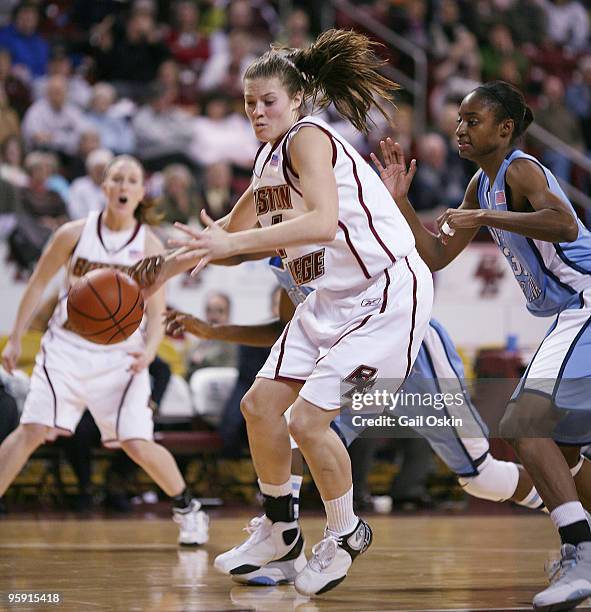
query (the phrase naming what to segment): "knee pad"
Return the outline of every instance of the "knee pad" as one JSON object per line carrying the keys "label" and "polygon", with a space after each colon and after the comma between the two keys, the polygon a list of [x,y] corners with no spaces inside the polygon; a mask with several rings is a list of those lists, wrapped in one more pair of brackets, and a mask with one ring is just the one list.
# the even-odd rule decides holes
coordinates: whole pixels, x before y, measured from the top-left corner
{"label": "knee pad", "polygon": [[489,454],[484,461],[478,468],[479,473],[475,476],[467,477],[459,477],[459,484],[467,493],[475,497],[491,501],[499,502],[507,500],[513,496],[517,487],[519,476],[518,466],[515,463],[498,460]]}

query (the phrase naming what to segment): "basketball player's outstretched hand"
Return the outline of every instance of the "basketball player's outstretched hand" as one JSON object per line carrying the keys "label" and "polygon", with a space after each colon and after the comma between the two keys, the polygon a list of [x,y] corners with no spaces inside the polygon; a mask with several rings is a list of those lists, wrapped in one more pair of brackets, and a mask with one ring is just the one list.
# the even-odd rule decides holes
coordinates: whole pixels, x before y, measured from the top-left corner
{"label": "basketball player's outstretched hand", "polygon": [[403,151],[400,144],[393,142],[391,138],[380,141],[383,163],[378,158],[375,154],[371,153],[371,158],[378,170],[381,178],[384,184],[395,201],[401,200],[407,197],[409,189],[417,169],[417,164],[415,159],[411,160],[410,166],[407,168]]}
{"label": "basketball player's outstretched hand", "polygon": [[174,337],[179,336],[186,332],[205,339],[210,339],[214,337],[212,334],[212,326],[202,320],[187,313],[172,309],[168,309],[165,316],[166,333]]}
{"label": "basketball player's outstretched hand", "polygon": [[201,213],[201,220],[206,227],[205,230],[197,231],[181,223],[176,222],[174,226],[191,238],[190,239],[182,240],[173,239],[168,241],[171,246],[181,247],[185,249],[184,254],[180,254],[175,258],[179,261],[191,262],[200,256],[201,260],[192,273],[193,276],[208,263],[213,260],[224,259],[230,256],[234,255],[231,236],[229,233],[224,230],[202,210]]}
{"label": "basketball player's outstretched hand", "polygon": [[155,283],[161,271],[165,261],[164,255],[152,255],[154,256],[145,257],[129,268],[128,273],[142,289],[149,287]]}
{"label": "basketball player's outstretched hand", "polygon": [[2,352],[2,364],[5,370],[10,374],[12,374],[16,366],[21,350],[20,345],[20,341],[15,341],[9,338]]}

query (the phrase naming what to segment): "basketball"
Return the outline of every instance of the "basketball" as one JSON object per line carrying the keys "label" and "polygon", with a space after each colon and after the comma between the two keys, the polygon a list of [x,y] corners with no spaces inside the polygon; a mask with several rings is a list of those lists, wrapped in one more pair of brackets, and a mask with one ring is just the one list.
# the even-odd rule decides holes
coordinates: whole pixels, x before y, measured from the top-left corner
{"label": "basketball", "polygon": [[92,271],[81,277],[70,289],[67,302],[68,328],[87,340],[99,344],[115,344],[128,338],[140,325],[144,311],[144,302],[139,286],[126,274],[111,268],[104,268]]}

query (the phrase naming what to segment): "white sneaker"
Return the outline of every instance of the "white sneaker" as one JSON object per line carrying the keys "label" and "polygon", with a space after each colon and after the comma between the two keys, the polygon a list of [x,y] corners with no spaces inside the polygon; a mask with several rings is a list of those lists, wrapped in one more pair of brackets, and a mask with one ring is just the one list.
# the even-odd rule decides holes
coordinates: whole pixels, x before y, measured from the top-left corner
{"label": "white sneaker", "polygon": [[305,568],[307,561],[304,550],[303,543],[303,539],[300,539],[298,545],[291,550],[287,557],[293,557],[288,560],[273,561],[255,571],[244,574],[235,574],[231,577],[235,582],[252,586],[276,586],[293,583],[297,575]]}
{"label": "white sneaker", "polygon": [[201,505],[197,500],[193,499],[187,509],[173,508],[173,520],[179,524],[179,530],[178,543],[183,546],[194,546],[201,545],[207,542],[209,538],[209,516],[201,509]]}
{"label": "white sneaker", "polygon": [[355,529],[350,533],[339,537],[326,529],[324,539],[314,546],[312,550],[312,556],[304,569],[295,579],[295,587],[298,593],[308,596],[318,595],[333,589],[345,578],[352,563],[358,555],[366,551],[371,544],[372,538],[372,531],[368,524],[360,519]]}
{"label": "white sneaker", "polygon": [[249,574],[274,561],[289,561],[298,558],[303,550],[304,543],[298,521],[272,523],[265,515],[253,518],[245,529],[250,535],[246,541],[228,551],[217,556],[214,562],[214,567],[224,573],[236,576]]}
{"label": "white sneaker", "polygon": [[535,596],[533,600],[533,605],[536,610],[547,612],[557,612],[565,610],[571,610],[591,596],[591,542],[583,542],[576,547],[570,544],[564,544],[561,548],[561,558],[559,564],[553,564],[550,579],[550,586]]}

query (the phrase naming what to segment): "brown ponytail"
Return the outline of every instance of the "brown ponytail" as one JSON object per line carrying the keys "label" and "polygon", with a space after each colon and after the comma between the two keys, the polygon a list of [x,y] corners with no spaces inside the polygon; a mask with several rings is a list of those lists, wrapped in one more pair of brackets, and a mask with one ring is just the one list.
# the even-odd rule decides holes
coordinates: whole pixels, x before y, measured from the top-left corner
{"label": "brown ponytail", "polygon": [[393,103],[393,93],[400,85],[379,74],[378,69],[387,63],[376,56],[373,49],[378,45],[363,35],[352,31],[331,29],[325,32],[310,46],[304,49],[287,49],[275,47],[253,63],[246,72],[244,79],[279,77],[291,97],[302,91],[305,101],[317,109],[324,109],[332,103],[340,114],[362,132],[368,132],[368,114],[373,105],[389,120],[388,112],[375,98],[382,98]]}

